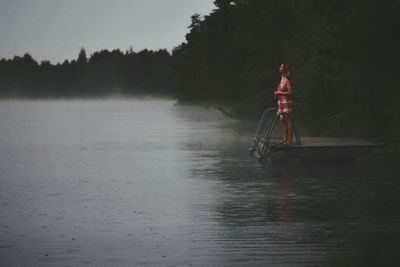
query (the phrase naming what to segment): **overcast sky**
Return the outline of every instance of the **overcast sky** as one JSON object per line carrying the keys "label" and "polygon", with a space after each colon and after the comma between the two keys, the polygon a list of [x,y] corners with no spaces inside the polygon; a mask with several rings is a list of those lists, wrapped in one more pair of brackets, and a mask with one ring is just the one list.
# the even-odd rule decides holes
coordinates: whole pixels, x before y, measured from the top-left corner
{"label": "overcast sky", "polygon": [[144,48],[153,49],[165,48],[170,50],[184,41],[190,22],[190,18],[195,12],[204,15],[209,14],[214,9],[213,0],[0,0],[0,58],[11,58],[16,55],[21,56],[28,52],[38,61],[47,59],[54,63],[77,58],[80,48],[84,47],[89,55],[95,51],[106,49],[110,50],[119,48],[123,51],[128,50],[131,45],[136,52]]}

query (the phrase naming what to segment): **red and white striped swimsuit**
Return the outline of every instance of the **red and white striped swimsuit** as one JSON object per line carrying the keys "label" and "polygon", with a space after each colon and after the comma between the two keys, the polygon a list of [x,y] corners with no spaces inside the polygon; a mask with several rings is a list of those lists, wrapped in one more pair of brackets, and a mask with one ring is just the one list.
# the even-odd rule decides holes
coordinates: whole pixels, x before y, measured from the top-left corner
{"label": "red and white striped swimsuit", "polygon": [[[277,113],[279,114],[286,113],[291,113],[292,111],[292,100],[290,95],[278,95],[278,109]],[[282,86],[281,83],[278,86],[278,91],[281,92],[286,92],[288,91],[288,87],[291,87],[290,82],[289,82]]]}

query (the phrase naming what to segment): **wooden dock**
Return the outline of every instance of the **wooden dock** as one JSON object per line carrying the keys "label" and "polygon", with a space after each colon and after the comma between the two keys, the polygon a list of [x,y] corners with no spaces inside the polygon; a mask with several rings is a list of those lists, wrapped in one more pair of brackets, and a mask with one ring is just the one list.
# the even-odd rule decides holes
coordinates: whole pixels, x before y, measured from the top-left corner
{"label": "wooden dock", "polygon": [[329,137],[300,137],[296,124],[291,114],[286,114],[291,121],[293,126],[293,131],[294,143],[290,145],[277,144],[277,140],[272,137],[273,131],[278,119],[277,108],[269,107],[263,113],[258,127],[252,143],[249,150],[251,155],[255,156],[261,161],[265,161],[273,159],[286,159],[290,158],[318,160],[345,159],[351,158],[356,159],[371,155],[384,155],[388,150],[388,145],[384,143],[371,140],[351,138]]}
{"label": "wooden dock", "polygon": [[339,159],[346,159],[350,158],[355,159],[364,157],[372,154],[377,155],[386,153],[386,144],[369,140],[350,138],[326,137],[302,137],[302,144],[282,145],[278,145],[274,139],[269,140],[269,144],[266,148],[266,152],[263,157],[261,154],[262,148],[266,139],[262,136],[257,142],[256,148],[253,152],[255,156],[261,160],[270,159],[284,159],[291,158],[320,160]]}

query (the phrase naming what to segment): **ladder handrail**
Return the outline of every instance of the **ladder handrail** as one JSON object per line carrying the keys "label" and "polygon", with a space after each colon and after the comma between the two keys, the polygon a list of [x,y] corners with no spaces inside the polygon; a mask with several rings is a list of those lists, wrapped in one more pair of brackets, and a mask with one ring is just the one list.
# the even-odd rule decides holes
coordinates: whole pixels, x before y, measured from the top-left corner
{"label": "ladder handrail", "polygon": [[[277,114],[275,114],[271,122],[269,130],[264,142],[263,145],[261,152],[261,157],[265,157],[266,150],[269,145],[270,140],[273,130],[275,126],[275,123],[279,115]],[[292,115],[288,113],[285,113],[286,117],[287,115],[291,121],[296,141],[295,144],[298,145],[302,145],[302,142]]]}
{"label": "ladder handrail", "polygon": [[[261,140],[262,145],[259,155],[259,159],[261,160],[265,158],[268,146],[270,148],[270,141],[275,124],[277,119],[280,114],[274,113],[270,121],[267,133],[263,141],[261,138],[263,133],[267,126],[266,123],[268,119],[270,114],[272,114],[272,111],[276,111],[278,109],[273,107],[269,107],[264,111],[257,129],[253,142],[252,146],[249,151],[254,152],[256,149],[260,140]],[[288,116],[292,124],[293,130],[294,135],[296,140],[295,145],[302,145],[302,143],[298,129],[292,115],[288,113],[285,113],[285,116]]]}
{"label": "ladder handrail", "polygon": [[264,158],[265,156],[266,150],[269,145],[270,138],[272,134],[273,130],[275,126],[275,123],[278,117],[278,115],[276,114],[274,114],[273,118],[272,118],[268,132],[263,144],[260,155],[260,158]]}
{"label": "ladder handrail", "polygon": [[256,133],[255,133],[253,142],[252,146],[250,150],[253,151],[255,150],[257,143],[259,140],[264,130],[265,126],[265,124],[269,115],[270,115],[272,111],[277,110],[277,108],[271,107],[269,107],[264,111],[257,129]]}

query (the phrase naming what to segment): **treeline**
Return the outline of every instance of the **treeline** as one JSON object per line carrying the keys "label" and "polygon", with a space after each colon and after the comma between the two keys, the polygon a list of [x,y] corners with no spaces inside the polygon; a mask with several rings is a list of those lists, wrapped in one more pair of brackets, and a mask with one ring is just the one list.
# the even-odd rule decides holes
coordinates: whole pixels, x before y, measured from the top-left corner
{"label": "treeline", "polygon": [[48,61],[36,62],[28,53],[22,57],[16,56],[12,59],[0,61],[0,97],[25,97],[32,98],[55,97],[82,97],[105,96],[113,94],[133,95],[142,94],[151,94],[162,95],[170,93],[167,88],[167,78],[171,63],[171,54],[165,50],[154,51],[144,50],[137,52],[130,50],[124,53],[119,50],[110,51],[106,50],[96,52],[87,58],[85,49],[82,48],[78,56],[77,60],[65,61],[61,64],[52,64]]}
{"label": "treeline", "polygon": [[274,102],[273,93],[279,80],[278,66],[282,63],[290,64],[294,77],[294,107],[296,117],[300,119],[303,127],[311,130],[310,134],[368,136],[400,136],[400,89],[397,81],[400,42],[398,36],[399,14],[399,0],[390,0],[216,0],[213,12],[205,16],[193,15],[186,41],[175,48],[170,55],[166,50],[152,51],[145,50],[140,52],[102,51],[95,53],[88,59],[83,49],[76,60],[55,65],[45,62],[38,64],[28,55],[0,61],[0,96],[27,96],[31,97],[58,96],[106,95],[114,92],[126,94],[146,93],[175,95],[180,101],[197,102],[214,102],[230,108],[232,112],[242,115],[259,116],[262,110]]}
{"label": "treeline", "polygon": [[197,15],[193,16],[186,42],[177,47],[173,54],[176,71],[180,76],[179,83],[175,85],[181,98],[194,101],[210,99],[230,103],[241,113],[258,114],[274,101],[273,94],[280,77],[277,70],[280,63],[290,64],[294,77],[294,91],[295,113],[313,134],[336,135],[381,136],[399,136],[400,106],[400,90],[397,79],[400,42],[397,36],[399,21],[399,1],[391,0],[330,0],[326,1],[312,0],[215,0],[216,9],[209,15],[202,18]]}

